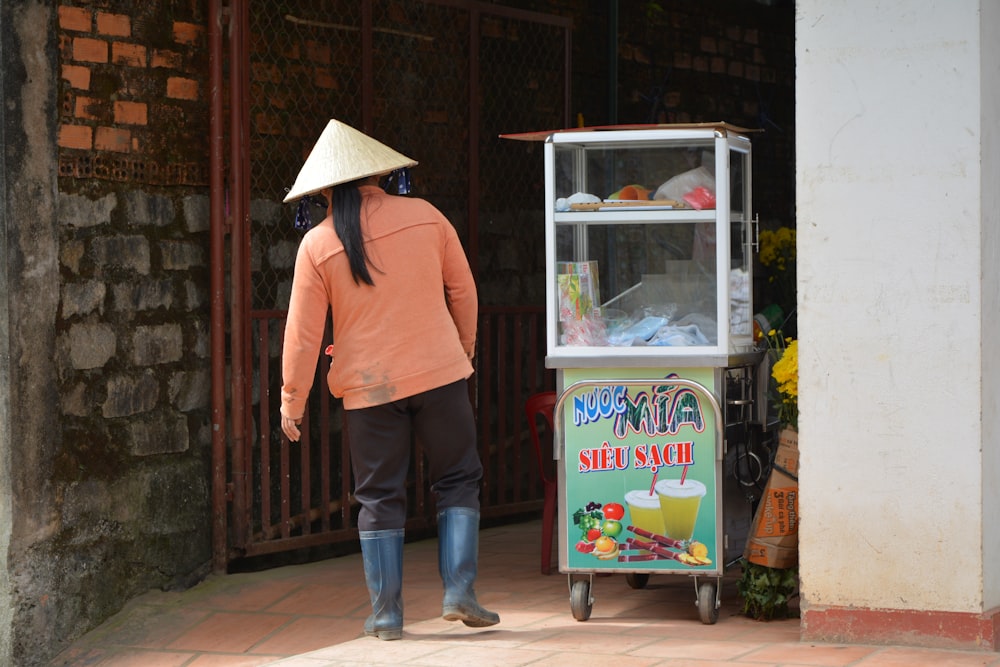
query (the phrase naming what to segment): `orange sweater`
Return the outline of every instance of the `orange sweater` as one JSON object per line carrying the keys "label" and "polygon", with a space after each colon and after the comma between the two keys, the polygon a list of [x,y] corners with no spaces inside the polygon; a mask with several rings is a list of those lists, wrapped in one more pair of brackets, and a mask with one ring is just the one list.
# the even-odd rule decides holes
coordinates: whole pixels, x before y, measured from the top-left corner
{"label": "orange sweater", "polygon": [[342,398],[346,409],[372,407],[417,394],[471,376],[479,305],[475,284],[457,232],[443,214],[425,200],[388,195],[376,186],[362,186],[361,226],[371,264],[369,268],[375,286],[353,283],[349,263],[330,216],[306,233],[298,249],[283,346],[281,412],[288,418],[301,419],[314,375],[329,305],[332,313],[334,342],[327,382],[333,395]]}

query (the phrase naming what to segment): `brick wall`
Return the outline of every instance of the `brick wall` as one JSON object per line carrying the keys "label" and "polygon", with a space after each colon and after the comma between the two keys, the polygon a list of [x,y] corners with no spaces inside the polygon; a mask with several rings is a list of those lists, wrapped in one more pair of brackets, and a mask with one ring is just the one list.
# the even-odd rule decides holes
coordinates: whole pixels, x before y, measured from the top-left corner
{"label": "brick wall", "polygon": [[64,2],[58,6],[61,105],[57,138],[60,176],[156,185],[207,185],[207,53],[204,17],[193,10],[182,14],[169,2],[147,2],[138,7],[133,2]]}
{"label": "brick wall", "polygon": [[[200,437],[204,444],[209,391],[207,298],[208,282],[208,199],[206,189],[189,187],[207,184],[207,104],[204,98],[207,70],[204,17],[194,11],[180,13],[173,2],[152,0],[137,10],[135,2],[64,2],[58,6],[60,107],[57,141],[60,182],[59,215],[59,261],[63,279],[58,326],[62,368],[60,389],[68,431],[87,434],[86,452],[76,444],[81,438],[69,438],[62,454],[67,472],[75,461],[82,471],[95,447],[112,457],[121,452],[142,455],[183,452]],[[127,436],[140,432],[156,433],[157,424],[167,436],[132,443]],[[144,430],[135,428],[136,419],[145,422]]]}

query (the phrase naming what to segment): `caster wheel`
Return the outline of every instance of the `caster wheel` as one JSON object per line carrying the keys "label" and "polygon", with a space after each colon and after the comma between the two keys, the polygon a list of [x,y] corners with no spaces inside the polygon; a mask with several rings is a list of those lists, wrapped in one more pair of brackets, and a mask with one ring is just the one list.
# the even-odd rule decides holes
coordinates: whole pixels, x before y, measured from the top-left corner
{"label": "caster wheel", "polygon": [[717,584],[714,582],[705,582],[700,584],[697,591],[698,595],[697,603],[700,621],[705,624],[715,624],[719,616],[719,609],[716,603]]}
{"label": "caster wheel", "polygon": [[572,584],[570,600],[573,617],[579,621],[585,621],[589,619],[592,611],[593,601],[591,597],[591,586],[589,581],[585,580],[577,580]]}
{"label": "caster wheel", "polygon": [[647,586],[649,578],[649,573],[632,573],[630,572],[625,575],[627,584],[633,589],[643,589]]}

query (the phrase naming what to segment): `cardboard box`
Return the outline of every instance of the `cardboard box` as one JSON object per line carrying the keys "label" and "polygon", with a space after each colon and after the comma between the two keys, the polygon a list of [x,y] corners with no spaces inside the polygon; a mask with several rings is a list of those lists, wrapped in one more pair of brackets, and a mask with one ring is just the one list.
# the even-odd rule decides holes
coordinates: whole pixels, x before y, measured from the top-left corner
{"label": "cardboard box", "polygon": [[779,433],[778,442],[778,448],[775,455],[774,466],[789,474],[793,477],[797,478],[799,462],[798,458],[797,431],[792,428],[785,428]]}
{"label": "cardboard box", "polygon": [[778,569],[794,567],[798,562],[798,485],[797,481],[798,463],[797,432],[793,429],[785,429],[781,433],[773,467],[762,498],[754,515],[751,532],[744,555],[747,560],[756,564]]}

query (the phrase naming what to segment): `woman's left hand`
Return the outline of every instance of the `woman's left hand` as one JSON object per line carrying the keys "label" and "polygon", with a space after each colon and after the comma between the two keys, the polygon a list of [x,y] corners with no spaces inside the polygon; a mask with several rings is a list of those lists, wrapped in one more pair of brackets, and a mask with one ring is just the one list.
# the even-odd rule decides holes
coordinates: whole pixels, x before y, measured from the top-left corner
{"label": "woman's left hand", "polygon": [[292,442],[297,442],[300,438],[301,434],[298,425],[301,421],[301,419],[295,420],[283,415],[281,417],[281,426],[282,430],[288,439]]}

